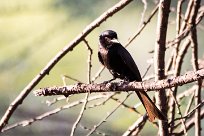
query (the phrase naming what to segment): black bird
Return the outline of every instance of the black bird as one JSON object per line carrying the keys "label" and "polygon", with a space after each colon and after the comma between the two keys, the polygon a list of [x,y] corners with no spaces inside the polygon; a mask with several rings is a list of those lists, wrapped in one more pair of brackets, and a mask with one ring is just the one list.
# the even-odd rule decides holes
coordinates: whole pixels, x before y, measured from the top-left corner
{"label": "black bird", "polygon": [[[99,37],[99,49],[98,56],[99,60],[110,72],[113,76],[113,79],[109,81],[111,81],[117,78],[119,78],[123,80],[131,82],[132,81],[142,81],[142,79],[139,71],[136,64],[135,63],[129,52],[118,42],[117,33],[111,30],[107,30],[103,32],[102,32],[100,36]],[[150,121],[152,122],[155,118],[155,117],[161,120],[166,120],[166,118],[156,106],[149,97],[145,91],[135,91],[146,110]]]}

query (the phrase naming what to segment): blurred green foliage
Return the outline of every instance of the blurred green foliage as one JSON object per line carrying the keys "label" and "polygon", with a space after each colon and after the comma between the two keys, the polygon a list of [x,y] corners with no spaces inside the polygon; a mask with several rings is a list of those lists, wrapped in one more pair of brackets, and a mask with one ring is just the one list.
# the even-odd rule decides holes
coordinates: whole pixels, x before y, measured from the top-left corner
{"label": "blurred green foliage", "polygon": [[[34,0],[30,1],[26,0],[1,0],[0,3],[0,87],[0,116],[2,116],[9,105],[20,92],[40,71],[55,55],[58,52],[76,36],[91,22],[106,10],[117,2],[117,0],[110,1],[108,0],[46,0]],[[98,28],[93,31],[87,38],[90,45],[94,50],[92,75],[93,77],[100,67],[100,65],[97,59],[98,39],[100,32],[106,29],[112,29],[117,31],[119,36],[120,43],[126,43],[128,39],[137,29],[140,22],[141,13],[143,9],[141,1],[134,1],[124,9],[109,19]],[[51,71],[49,76],[45,77],[36,88],[58,85],[62,85],[61,75],[66,74],[87,83],[87,57],[88,52],[84,43],[80,43],[73,51],[68,53]],[[20,127],[2,134],[4,135],[54,135],[63,135],[68,134],[79,112],[80,107],[76,107],[29,126],[25,128]],[[147,52],[154,49],[156,22],[155,16],[152,22],[128,48],[141,70],[141,73],[144,73],[148,65],[145,60],[150,58],[154,55]],[[9,123],[26,119],[33,117],[49,110],[53,109],[66,103],[62,102],[52,107],[47,107],[45,103],[47,99],[51,100],[55,97],[46,98],[40,97],[34,97],[32,93],[26,98],[22,106],[20,106],[11,119]],[[133,123],[138,116],[127,109],[120,108],[110,119],[111,121],[103,125],[101,129],[111,134],[120,135]],[[82,124],[92,127],[92,125],[102,119],[115,103],[112,101],[107,104],[85,112],[85,119],[82,120]],[[106,70],[97,82],[101,82],[110,79],[111,75]],[[150,133],[156,135],[156,131],[147,127],[152,124],[148,124],[142,134],[147,135]],[[175,25],[169,25],[174,29],[169,29],[168,38],[172,39],[175,33]],[[134,94],[127,102],[133,106],[137,101]],[[150,1],[147,13],[148,15],[153,8]],[[72,99],[79,99],[85,97],[82,95],[77,95]],[[68,79],[66,84],[71,84],[76,83]],[[145,112],[142,106],[138,110]],[[79,130],[79,134],[84,134],[83,130]],[[167,54],[170,54],[170,50]]]}

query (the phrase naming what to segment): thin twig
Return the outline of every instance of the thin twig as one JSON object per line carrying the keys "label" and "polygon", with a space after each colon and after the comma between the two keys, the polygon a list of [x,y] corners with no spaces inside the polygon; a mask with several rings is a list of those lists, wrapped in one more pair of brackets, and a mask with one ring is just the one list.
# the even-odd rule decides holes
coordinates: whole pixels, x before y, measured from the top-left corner
{"label": "thin twig", "polygon": [[188,114],[193,102],[194,98],[194,92],[193,92],[189,100],[189,102],[186,108],[184,115],[187,115]]}
{"label": "thin twig", "polygon": [[[73,125],[70,136],[73,136],[77,127],[79,123],[82,118],[83,115],[86,108],[86,106],[88,103],[88,98],[90,93],[88,92],[87,94],[86,92],[85,101],[82,106],[80,113],[77,119]],[[84,42],[87,47],[87,48],[89,52],[88,59],[87,63],[88,61],[88,77],[87,75],[88,79],[88,82],[90,85],[91,81],[91,73],[92,61],[91,63],[93,51],[86,40],[84,38]]]}
{"label": "thin twig", "polygon": [[88,45],[88,41],[85,39],[84,38],[84,42],[87,47],[89,53],[88,58],[88,83],[91,83],[91,73],[92,63],[92,59],[93,51],[89,44]]}
{"label": "thin twig", "polygon": [[[155,75],[153,74],[145,77],[144,77],[142,81],[145,81],[150,80],[155,78]],[[174,71],[167,71],[166,73],[165,71],[165,76],[168,77],[173,75],[174,73]]]}
{"label": "thin twig", "polygon": [[[180,75],[183,62],[184,58],[187,53],[187,51],[190,45],[190,41],[189,38],[185,40],[182,46],[177,55],[175,62],[174,69],[175,67],[174,72],[174,76],[178,76]],[[169,102],[169,107],[170,115],[169,113],[170,120],[173,120],[175,117],[175,101],[172,99],[170,99]],[[176,87],[171,90],[173,90],[173,94],[175,98],[177,94],[177,91],[178,87]],[[170,128],[170,133],[172,133],[174,128],[174,123],[170,124],[172,125]]]}
{"label": "thin twig", "polygon": [[143,12],[141,14],[141,22],[140,20],[139,26],[141,26],[143,24],[146,10],[147,10],[147,1],[145,0],[141,0],[144,6],[143,7]]}
{"label": "thin twig", "polygon": [[139,29],[138,30],[138,31],[133,34],[134,35],[130,37],[128,41],[125,45],[126,48],[138,35],[139,35],[146,26],[151,20],[154,16],[158,10],[158,3],[151,13],[148,19],[146,20],[148,21],[143,21],[143,23]]}
{"label": "thin twig", "polygon": [[[184,118],[187,118],[190,117],[198,108],[202,107],[204,105],[204,100],[203,101],[201,101],[201,103],[198,104],[198,105],[196,105],[196,107],[193,108],[189,113],[182,117],[176,118],[169,123],[170,125],[173,122],[177,120],[184,119]],[[187,127],[186,127],[187,128]],[[188,129],[187,130],[188,130]],[[183,131],[183,130],[182,131]]]}
{"label": "thin twig", "polygon": [[183,22],[180,30],[179,29],[180,32],[178,33],[180,33],[185,30],[185,29],[188,25],[190,16],[193,6],[193,1],[191,0],[188,2],[188,4],[185,14]]}
{"label": "thin twig", "polygon": [[169,70],[170,71],[173,64],[174,58],[174,52],[172,52],[170,57],[165,68],[165,76]]}
{"label": "thin twig", "polygon": [[128,130],[121,136],[134,136],[138,135],[141,130],[146,123],[148,119],[148,117],[146,113],[145,115],[140,117],[135,123],[128,128]]}
{"label": "thin twig", "polygon": [[[176,25],[176,36],[177,38],[180,33],[181,19],[182,3],[183,5],[184,0],[179,0],[177,6],[177,10]],[[174,47],[175,47],[174,50],[173,58],[172,62],[173,60],[172,65],[173,63],[173,68],[175,68],[176,59],[178,54],[180,43],[179,41]]]}
{"label": "thin twig", "polygon": [[103,66],[101,66],[101,67],[96,74],[92,79],[92,83],[93,82],[98,79],[103,71],[104,71],[105,67]]}
{"label": "thin twig", "polygon": [[67,78],[77,82],[79,83],[83,83],[83,82],[79,80],[68,75],[62,75],[63,78]]}
{"label": "thin twig", "polygon": [[[30,125],[35,122],[43,119],[47,117],[49,117],[62,111],[68,109],[79,105],[84,103],[85,101],[85,99],[82,99],[78,101],[75,101],[66,105],[60,107],[50,111],[42,114],[33,118],[27,120],[21,121],[17,123],[12,124],[8,126],[3,129],[2,128],[2,132],[4,132],[20,126],[22,126],[22,127]],[[98,96],[93,96],[88,99],[88,101],[91,101],[100,99],[108,97],[109,96],[100,95],[96,95]]]}
{"label": "thin twig", "polygon": [[[199,66],[198,65],[198,49],[197,32],[196,23],[196,19],[198,12],[198,11],[200,7],[201,0],[191,0],[193,1],[193,5],[192,12],[190,16],[190,22],[195,28],[191,30],[190,36],[191,36],[192,53],[192,63],[194,71],[198,70]],[[201,136],[201,120],[200,113],[201,109],[199,108],[197,108],[195,112],[195,136]],[[198,80],[197,88],[195,92],[195,105],[198,105],[201,101],[201,90],[202,80]]]}
{"label": "thin twig", "polygon": [[110,97],[108,97],[104,100],[100,102],[96,103],[93,104],[88,106],[87,108],[94,108],[98,106],[105,105],[113,96],[117,94],[118,93],[112,93],[108,96]]}
{"label": "thin twig", "polygon": [[197,86],[195,85],[190,88],[184,91],[177,95],[177,100],[180,101],[184,98],[184,97],[189,96],[193,93],[194,93],[195,90]]}
{"label": "thin twig", "polygon": [[142,78],[144,78],[148,72],[152,65],[153,64],[149,64],[149,67],[148,65],[147,69],[143,75]]}
{"label": "thin twig", "polygon": [[136,109],[136,108],[128,106],[128,105],[116,98],[112,97],[112,100],[117,101],[115,102],[121,103],[122,106],[126,108],[130,109],[130,110],[135,112],[141,116],[143,115]]}
{"label": "thin twig", "polygon": [[180,108],[180,106],[173,93],[173,91],[170,87],[170,90],[172,98],[173,98],[178,110],[178,114],[179,114],[181,119],[180,120],[183,126],[183,128],[185,136],[187,136],[186,126],[185,125],[182,114]]}
{"label": "thin twig", "polygon": [[[97,130],[95,130],[95,133],[99,135],[106,136],[111,136],[108,134],[104,133]],[[91,131],[91,128],[88,128],[80,124],[80,127],[85,130]]]}
{"label": "thin twig", "polygon": [[[194,98],[194,93],[193,93],[186,108],[184,115],[185,116],[188,114],[193,102]],[[185,124],[186,121],[186,118],[183,118]],[[180,130],[183,130],[182,126],[181,128],[180,126]]]}
{"label": "thin twig", "polygon": [[198,15],[196,20],[196,24],[194,25],[189,24],[185,29],[185,30],[182,31],[177,37],[172,40],[167,42],[167,44],[166,48],[170,48],[169,47],[173,46],[182,40],[187,36],[188,36],[189,32],[193,30],[194,28],[195,30],[195,28],[201,21],[204,15],[204,11],[203,11],[199,14]]}
{"label": "thin twig", "polygon": [[123,103],[125,102],[130,95],[129,93],[121,103],[117,103],[119,104],[111,111],[109,112],[108,113],[106,117],[103,117],[105,118],[101,120],[98,124],[94,126],[91,130],[86,136],[90,136],[99,126],[105,122],[106,122],[107,119],[119,108],[122,104]]}
{"label": "thin twig", "polygon": [[[190,119],[186,124],[187,131],[193,127],[194,127],[194,123],[195,117],[194,117]],[[179,131],[179,132],[174,134],[175,136],[179,136],[183,135],[183,130]],[[202,120],[204,117],[204,108],[200,113],[200,116]]]}
{"label": "thin twig", "polygon": [[58,102],[59,101],[66,99],[66,97],[62,96],[61,97],[55,98],[51,101],[47,100],[46,99],[46,103],[49,107],[50,106]]}

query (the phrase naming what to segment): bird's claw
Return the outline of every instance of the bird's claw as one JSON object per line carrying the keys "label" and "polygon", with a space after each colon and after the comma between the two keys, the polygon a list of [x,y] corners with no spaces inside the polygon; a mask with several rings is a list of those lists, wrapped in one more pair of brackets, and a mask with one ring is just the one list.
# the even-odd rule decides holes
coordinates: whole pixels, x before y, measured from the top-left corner
{"label": "bird's claw", "polygon": [[117,78],[114,78],[107,81],[102,82],[105,84],[107,84],[111,82]]}
{"label": "bird's claw", "polygon": [[123,80],[119,82],[119,85],[121,85],[129,82],[125,80]]}

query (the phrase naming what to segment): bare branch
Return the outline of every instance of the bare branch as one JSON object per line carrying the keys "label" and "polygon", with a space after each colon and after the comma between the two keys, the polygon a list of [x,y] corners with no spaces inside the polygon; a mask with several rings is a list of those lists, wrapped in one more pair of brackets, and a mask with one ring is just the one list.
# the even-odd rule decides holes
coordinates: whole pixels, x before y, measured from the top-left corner
{"label": "bare branch", "polygon": [[[106,136],[111,136],[107,134],[99,131],[97,130],[95,130],[95,133],[99,135]],[[80,127],[85,130],[91,131],[91,128],[89,128],[80,124]]]}
{"label": "bare branch", "polygon": [[50,106],[58,102],[58,101],[65,100],[67,98],[63,96],[59,96],[61,97],[55,98],[51,101],[47,100],[46,99],[46,103],[49,107]]}
{"label": "bare branch", "polygon": [[[196,107],[192,109],[189,113],[182,117],[178,118],[176,118],[169,123],[170,124],[175,121],[178,120],[188,118],[193,114],[196,110],[204,105],[204,100],[202,101],[200,101],[202,102],[197,105],[196,106]],[[189,129],[189,125],[186,125],[186,129],[188,130]],[[200,114],[201,118],[203,118],[204,116],[204,115]],[[180,131],[185,131],[183,129]],[[200,112],[203,113],[203,111]],[[188,124],[187,122],[186,124]],[[195,117],[194,116],[194,118],[195,118]]]}
{"label": "bare branch", "polygon": [[[193,93],[186,108],[184,115],[187,116],[187,114],[188,114],[193,102],[194,98],[194,93]],[[186,118],[182,119],[185,121],[183,122],[186,122]],[[181,128],[180,126],[180,130],[183,130],[182,126]],[[185,132],[184,131],[184,133],[185,133]]]}
{"label": "bare branch", "polygon": [[[158,14],[158,18],[156,34],[157,34],[156,38],[155,49],[154,59],[155,63],[154,62],[155,74],[155,78],[156,82],[158,80],[165,79],[165,58],[166,44],[166,40],[168,23],[170,8],[171,0],[160,0],[159,5]],[[155,93],[156,102],[164,116],[167,116],[167,97],[164,88]],[[168,135],[168,122],[159,120],[159,132],[158,132],[160,136],[164,136]]]}
{"label": "bare branch", "polygon": [[[2,132],[4,132],[17,127],[21,126],[25,127],[24,126],[30,125],[35,122],[43,119],[50,116],[58,113],[66,109],[68,109],[84,103],[85,101],[85,99],[81,99],[83,100],[76,101],[66,105],[60,107],[53,110],[40,115],[34,118],[33,118],[19,122],[11,125],[3,129],[2,128]],[[88,101],[91,101],[104,98],[108,97],[109,96],[101,95],[96,95],[98,96],[93,96],[88,99]]]}
{"label": "bare branch", "polygon": [[68,75],[62,75],[63,78],[68,78],[79,83],[83,83],[83,82],[79,80]]}
{"label": "bare branch", "polygon": [[[190,16],[189,22],[196,28],[194,29],[192,29],[190,34],[191,38],[192,52],[192,59],[193,67],[195,71],[198,70],[198,47],[197,34],[196,23],[196,19],[198,12],[198,11],[200,7],[201,0],[193,0],[193,5],[192,12]],[[201,122],[200,113],[201,109],[199,108],[197,108],[195,114],[195,136],[201,136]],[[202,80],[198,80],[198,83],[197,88],[195,92],[195,105],[198,105],[201,101],[201,90]]]}
{"label": "bare branch", "polygon": [[179,114],[181,119],[180,120],[183,126],[183,128],[185,136],[187,136],[187,134],[186,127],[184,122],[182,112],[181,114],[180,106],[177,100],[173,94],[173,91],[170,87],[172,98],[173,98],[178,110],[178,114]]}
{"label": "bare branch", "polygon": [[92,63],[92,59],[93,51],[89,44],[88,45],[88,41],[84,39],[84,42],[87,47],[87,48],[89,52],[88,59],[87,63],[88,61],[88,83],[91,83],[91,73]]}
{"label": "bare branch", "polygon": [[193,86],[187,90],[186,90],[181,93],[177,95],[177,100],[180,101],[182,101],[180,100],[187,96],[189,96],[193,93],[194,93],[195,90],[197,86],[195,85]]}
{"label": "bare branch", "polygon": [[142,129],[146,122],[148,118],[147,114],[145,114],[145,115],[140,117],[133,125],[128,128],[128,130],[121,136],[134,136],[138,135],[141,129]]}
{"label": "bare branch", "polygon": [[143,7],[143,12],[141,14],[141,20],[139,26],[141,26],[141,25],[144,21],[145,13],[147,9],[147,1],[145,0],[141,0],[144,6],[143,5],[144,9]]}
{"label": "bare branch", "polygon": [[[189,49],[190,43],[190,39],[187,39],[183,44],[183,45],[179,51],[176,58],[174,66],[175,70],[174,68],[174,76],[179,76],[181,71],[181,67],[183,62],[183,60],[187,52],[188,47]],[[171,121],[174,117],[175,109],[175,103],[173,99],[170,99],[170,115]],[[176,96],[177,92],[177,87],[176,87],[174,88],[173,89],[173,93],[174,97]],[[172,125],[173,127],[173,124]]]}
{"label": "bare branch", "polygon": [[[73,125],[70,136],[73,136],[78,125],[80,121],[81,120],[85,110],[88,103],[88,98],[90,93],[88,92],[87,94],[86,92],[85,101],[82,106],[81,109],[80,113],[77,119]],[[89,52],[88,59],[87,63],[88,61],[88,77],[87,75],[88,79],[88,82],[90,85],[91,81],[91,73],[92,61],[91,63],[93,51],[86,40],[84,38],[84,42],[87,47],[87,48]]]}
{"label": "bare branch", "polygon": [[136,109],[136,108],[128,106],[128,105],[120,101],[119,99],[115,98],[112,96],[111,99],[119,103],[121,103],[122,106],[126,108],[130,109],[130,110],[135,112],[141,116],[143,115]]}
{"label": "bare branch", "polygon": [[[98,106],[105,105],[107,101],[108,102],[111,98],[112,99],[113,96],[117,94],[118,93],[112,93],[108,96],[110,97],[108,97],[104,100],[100,102],[96,103],[93,104],[88,106],[87,108],[93,108]],[[104,94],[103,93],[103,95],[104,95]]]}
{"label": "bare branch", "polygon": [[[178,76],[180,75],[183,62],[185,56],[190,45],[190,39],[188,39],[190,38],[186,39],[181,48],[178,52],[179,53],[174,54],[176,55],[174,67],[174,76]],[[169,113],[170,119],[171,120],[173,120],[175,116],[175,101],[171,98],[169,101],[169,107],[170,115]],[[176,87],[172,89],[173,91],[173,96],[176,97],[177,93],[177,91],[178,87]],[[170,133],[172,133],[174,128],[174,123],[170,124],[172,125],[170,128]]]}
{"label": "bare branch", "polygon": [[201,13],[200,11],[200,15],[199,13],[196,19],[196,24],[194,26],[190,24],[185,28],[186,29],[182,31],[177,37],[172,40],[167,42],[167,44],[166,48],[168,48],[176,44],[182,40],[187,36],[188,36],[189,32],[193,29],[195,29],[195,27],[199,24],[202,19],[204,15],[204,11],[202,11]]}
{"label": "bare branch", "polygon": [[[187,131],[193,127],[194,125],[194,123],[195,117],[193,118],[186,123],[186,125]],[[179,136],[183,135],[183,130],[182,130],[179,132],[174,134],[175,136]],[[202,120],[204,117],[204,108],[200,113],[200,116]]]}
{"label": "bare branch", "polygon": [[138,35],[139,35],[146,26],[151,20],[154,16],[158,10],[158,4],[153,10],[150,15],[148,19],[146,19],[148,20],[143,22],[143,23],[136,33],[134,33],[132,37],[130,37],[128,41],[125,45],[126,48]]}
{"label": "bare branch", "polygon": [[177,86],[181,86],[185,84],[193,82],[204,78],[204,69],[202,69],[195,72],[193,71],[188,72],[184,75],[182,76],[174,77],[162,80],[156,81],[146,82],[148,81],[142,82],[138,82],[132,81],[134,82],[122,82],[124,83],[118,82],[113,82],[106,84],[105,83],[97,84],[92,83],[92,84],[80,84],[66,86],[56,87],[51,87],[39,89],[34,91],[34,94],[37,96],[41,96],[60,95],[66,95],[82,93],[91,92],[89,93],[98,92],[111,92],[126,91],[126,92],[131,90],[132,91],[146,90],[149,91],[164,89],[173,87]]}
{"label": "bare branch", "polygon": [[103,66],[101,66],[101,67],[94,77],[92,78],[92,82],[93,82],[100,77],[100,74],[104,71],[105,67]]}
{"label": "bare branch", "polygon": [[130,95],[129,93],[121,103],[118,103],[118,104],[112,111],[107,113],[107,116],[103,119],[96,125],[91,129],[91,131],[85,136],[90,136],[99,126],[105,122],[106,122],[107,119],[119,108],[122,104],[123,103],[125,102]]}

